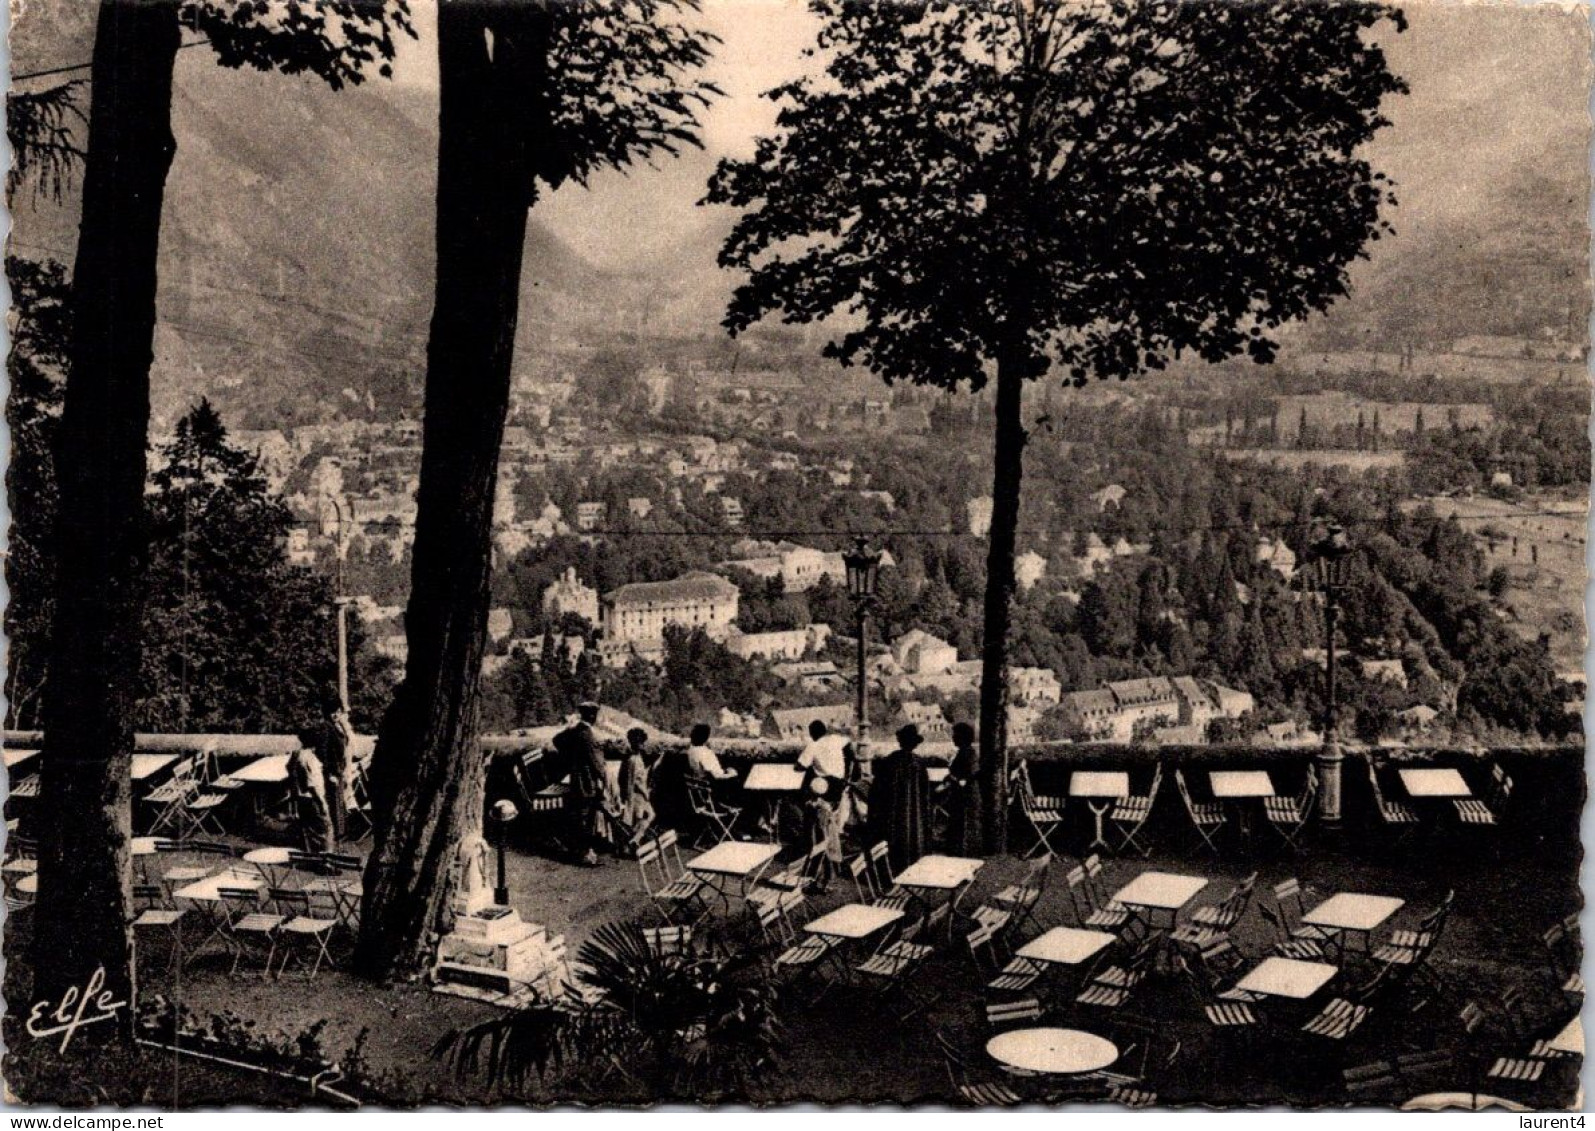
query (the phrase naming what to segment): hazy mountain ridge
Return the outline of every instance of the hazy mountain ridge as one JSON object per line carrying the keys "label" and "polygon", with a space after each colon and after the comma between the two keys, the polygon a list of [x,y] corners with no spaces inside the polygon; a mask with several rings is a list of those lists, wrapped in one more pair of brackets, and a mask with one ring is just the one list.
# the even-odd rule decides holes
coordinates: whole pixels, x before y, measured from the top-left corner
{"label": "hazy mountain ridge", "polygon": [[[180,53],[173,123],[179,149],[170,176],[162,250],[155,396],[158,415],[166,418],[203,392],[214,395],[226,411],[263,417],[321,412],[347,388],[375,394],[381,415],[416,409],[432,295],[436,97],[414,86],[379,81],[334,93],[312,79],[223,70],[203,47]],[[1440,344],[1466,335],[1532,336],[1582,326],[1587,252],[1587,117],[1567,110],[1583,98],[1568,82],[1588,70],[1578,53],[1588,44],[1556,21],[1490,12],[1438,12],[1430,7],[1391,51],[1393,64],[1411,76],[1414,95],[1391,102],[1392,127],[1371,147],[1370,158],[1398,182],[1397,236],[1374,245],[1353,271],[1353,294],[1302,329],[1304,338],[1326,345]],[[714,264],[729,215],[689,208],[703,159],[633,173],[670,208],[606,211],[599,217],[626,252],[598,267],[534,213],[528,231],[517,368],[532,373],[549,364],[549,346],[600,346],[633,333],[699,343],[713,353],[725,302],[737,279]],[[84,52],[82,12],[58,6],[28,11],[61,24],[55,45],[36,22],[14,40],[19,71]],[[13,239],[25,254],[47,247],[68,259],[75,234],[76,201],[59,208],[18,206]],[[545,214],[569,232],[583,216],[579,189]],[[1454,151],[1461,147],[1467,176],[1459,181]]]}

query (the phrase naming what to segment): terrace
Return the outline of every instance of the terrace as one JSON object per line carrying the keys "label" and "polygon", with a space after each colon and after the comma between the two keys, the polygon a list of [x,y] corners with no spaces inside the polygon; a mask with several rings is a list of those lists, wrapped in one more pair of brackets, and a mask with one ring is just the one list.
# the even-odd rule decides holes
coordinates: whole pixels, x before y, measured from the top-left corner
{"label": "terrace", "polygon": [[[1570,1105],[1581,1061],[1577,937],[1562,934],[1562,921],[1577,912],[1582,750],[1402,751],[1404,761],[1379,764],[1377,799],[1361,754],[1347,758],[1343,827],[1329,831],[1310,819],[1291,844],[1269,817],[1281,798],[1300,798],[1311,760],[1301,752],[1212,747],[1165,750],[1071,746],[1027,750],[1026,773],[1039,830],[1016,808],[1012,854],[959,866],[938,859],[894,878],[869,859],[822,894],[771,885],[804,855],[790,842],[778,854],[726,849],[704,862],[719,835],[664,852],[666,869],[715,886],[676,919],[699,951],[763,955],[736,977],[778,986],[783,1056],[747,1087],[747,1100],[1018,1102],[1086,1099],[1138,1102],[1401,1105],[1429,1095],[1468,1103],[1479,1094],[1536,1109]],[[392,1102],[503,1096],[478,1080],[461,1081],[428,1054],[439,1033],[495,1015],[494,1006],[405,986],[375,990],[340,969],[357,903],[314,893],[358,882],[357,867],[330,883],[326,863],[259,853],[256,841],[225,835],[219,855],[193,853],[189,841],[136,857],[134,865],[162,891],[149,905],[195,911],[206,880],[219,889],[256,870],[261,888],[309,892],[335,921],[328,963],[311,974],[308,961],[265,979],[258,953],[192,945],[179,964],[156,938],[140,944],[145,993],[175,992],[194,1013],[230,1012],[291,1033],[330,1018],[321,1040],[339,1058],[368,1030],[360,1055],[374,1090]],[[522,817],[508,861],[510,905],[563,940],[572,958],[604,923],[667,921],[628,859],[577,870],[536,853],[548,809]],[[591,1094],[580,1063],[516,1094],[535,1101]],[[25,1001],[26,912],[8,933],[8,999]],[[1468,820],[1466,802],[1495,803],[1496,766],[1514,783],[1493,825]],[[789,750],[752,743],[722,751],[728,765],[786,761]],[[827,952],[811,969],[772,963],[781,953],[823,941]],[[502,739],[487,744],[516,765],[533,741]],[[9,897],[21,901],[26,866],[6,872]],[[1471,796],[1458,799],[1450,774],[1404,775],[1401,770],[1454,771]],[[1159,785],[1147,812],[1123,797],[1147,796],[1155,775]],[[768,840],[770,834],[739,824],[734,839]],[[1212,807],[1222,822],[1202,832],[1195,818]],[[627,1081],[606,1080],[610,1102],[625,1098]],[[1106,809],[1101,845],[1093,806]],[[1089,1035],[1044,1038],[1035,1028]],[[1057,855],[1032,845],[1041,831]],[[780,912],[761,924],[761,904]]]}

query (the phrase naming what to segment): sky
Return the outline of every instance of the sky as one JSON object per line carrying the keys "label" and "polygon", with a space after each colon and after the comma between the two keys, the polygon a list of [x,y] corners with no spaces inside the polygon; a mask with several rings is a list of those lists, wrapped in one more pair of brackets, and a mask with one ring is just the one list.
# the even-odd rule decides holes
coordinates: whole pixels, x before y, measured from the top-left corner
{"label": "sky", "polygon": [[[1402,4],[1411,24],[1405,34],[1382,36],[1393,67],[1411,84],[1411,95],[1386,102],[1392,124],[1369,148],[1376,165],[1396,180],[1401,190],[1400,225],[1424,227],[1463,214],[1499,208],[1502,187],[1520,166],[1586,164],[1590,51],[1588,11],[1571,5],[1429,2]],[[748,155],[754,138],[772,131],[776,107],[760,94],[803,71],[802,50],[812,42],[818,23],[799,0],[704,0],[700,23],[722,40],[705,74],[727,93],[702,119],[705,150],[650,168],[600,175],[588,187],[570,186],[538,203],[538,219],[599,267],[636,267],[707,228],[724,227],[725,217],[695,206],[718,157]],[[419,39],[405,45],[396,75],[402,83],[427,84],[436,82],[433,4],[420,0],[415,7]]]}

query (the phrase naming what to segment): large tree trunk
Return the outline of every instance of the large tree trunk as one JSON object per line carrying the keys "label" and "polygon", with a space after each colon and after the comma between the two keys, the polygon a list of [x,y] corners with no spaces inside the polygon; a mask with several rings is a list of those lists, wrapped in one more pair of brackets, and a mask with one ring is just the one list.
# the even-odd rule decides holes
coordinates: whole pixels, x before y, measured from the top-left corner
{"label": "large tree trunk", "polygon": [[128,911],[129,775],[139,655],[144,541],[142,517],[160,223],[166,177],[175,148],[170,126],[172,74],[180,36],[176,0],[102,0],[91,67],[93,90],[73,291],[72,359],[55,457],[59,484],[56,597],[50,679],[44,694],[45,745],[34,826],[40,837],[34,955],[35,999],[58,1001],[69,986],[83,986],[100,966],[115,1000],[129,1000],[133,979]]}
{"label": "large tree trunk", "polygon": [[357,967],[373,980],[413,976],[429,965],[438,935],[448,928],[455,852],[464,840],[480,831],[485,770],[478,740],[479,689],[490,594],[491,531],[500,446],[508,405],[525,231],[532,191],[526,149],[539,121],[538,92],[546,90],[547,22],[531,5],[492,6],[452,3],[439,6],[440,113],[436,296],[429,343],[423,441],[411,590],[406,616],[407,670],[379,734],[372,783],[377,838],[366,871]]}
{"label": "large tree trunk", "polygon": [[1023,449],[1027,438],[1022,421],[1023,388],[1028,370],[1023,360],[1011,353],[998,357],[993,489],[983,628],[978,770],[984,808],[982,823],[983,850],[989,855],[1006,851],[1009,807],[1007,743],[1007,711],[1009,696],[1007,673],[1008,636],[1015,585],[1015,554],[1022,474]]}

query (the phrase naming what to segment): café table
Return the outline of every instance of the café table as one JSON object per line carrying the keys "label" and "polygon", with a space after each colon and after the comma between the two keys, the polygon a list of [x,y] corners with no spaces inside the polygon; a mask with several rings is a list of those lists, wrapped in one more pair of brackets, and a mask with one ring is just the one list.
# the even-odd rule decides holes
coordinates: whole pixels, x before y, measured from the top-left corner
{"label": "caf\u00e9 table", "polygon": [[130,856],[141,880],[148,883],[147,866],[146,861],[150,857],[158,854],[164,838],[152,836],[137,836],[130,839]]}
{"label": "caf\u00e9 table", "polygon": [[1166,913],[1168,920],[1166,927],[1173,928],[1180,910],[1194,899],[1211,882],[1202,877],[1148,870],[1114,893],[1113,901],[1128,908],[1150,928],[1160,926],[1152,921],[1161,913]]}
{"label": "caf\u00e9 table", "polygon": [[233,866],[182,886],[172,892],[172,898],[196,902],[217,903],[222,900],[221,889],[247,889],[259,894],[267,885],[259,873],[245,871],[240,868]]}
{"label": "caf\u00e9 table", "polygon": [[178,755],[161,753],[136,753],[132,756],[130,774],[131,780],[136,782],[147,780],[178,761]]}
{"label": "caf\u00e9 table", "polygon": [[761,826],[778,836],[781,807],[801,790],[806,773],[794,764],[782,763],[756,763],[750,767],[743,782],[743,789],[751,794],[759,795],[765,807]]}
{"label": "caf\u00e9 table", "polygon": [[904,912],[900,909],[857,903],[849,903],[807,923],[804,928],[806,932],[840,940],[854,940],[866,938],[904,917]]}
{"label": "caf\u00e9 table", "polygon": [[290,755],[279,754],[260,757],[255,759],[228,776],[236,781],[259,784],[276,784],[288,781],[288,766]]}
{"label": "caf\u00e9 table", "polygon": [[1450,799],[1471,797],[1472,793],[1463,777],[1455,768],[1406,768],[1398,771],[1398,775],[1409,797],[1427,799]]}
{"label": "caf\u00e9 table", "polygon": [[19,893],[36,895],[38,888],[38,876],[36,872],[27,875],[18,880],[14,889]]}
{"label": "caf\u00e9 table", "polygon": [[279,846],[266,846],[250,850],[242,855],[244,862],[255,865],[270,888],[280,888],[285,886],[284,881],[291,870],[291,849]]}
{"label": "caf\u00e9 table", "polygon": [[1550,1050],[1571,1055],[1583,1056],[1585,1049],[1584,1035],[1580,1016],[1574,1016],[1562,1030],[1548,1042],[1547,1046]]}
{"label": "caf\u00e9 table", "polygon": [[[983,859],[931,854],[920,858],[895,877],[896,884],[922,898],[922,893],[941,892],[948,893],[949,902],[955,910],[985,863]],[[952,921],[949,915],[948,926],[950,936]]]}
{"label": "caf\u00e9 table", "polygon": [[1304,1001],[1324,987],[1338,972],[1338,967],[1328,964],[1272,956],[1265,959],[1237,983],[1236,990]]}
{"label": "caf\u00e9 table", "polygon": [[715,889],[726,911],[731,908],[731,889],[734,884],[740,898],[746,898],[748,891],[769,864],[780,852],[780,844],[742,841],[724,841],[687,862],[687,869],[701,877]]}
{"label": "caf\u00e9 table", "polygon": [[1013,1029],[990,1038],[986,1046],[987,1054],[1002,1066],[1022,1072],[1055,1075],[1071,1075],[1097,1071],[1114,1063],[1121,1056],[1117,1046],[1106,1038],[1082,1030],[1050,1027]]}
{"label": "caf\u00e9 table", "polygon": [[1075,966],[1085,962],[1116,941],[1116,936],[1107,932],[1062,926],[1050,929],[1015,951],[1016,957],[1057,965]]}
{"label": "caf\u00e9 table", "polygon": [[1370,951],[1373,932],[1404,905],[1404,900],[1394,897],[1348,892],[1342,892],[1332,896],[1303,917],[1303,924],[1321,927],[1332,933],[1338,941],[1338,948],[1343,956],[1351,939],[1360,939],[1362,952]]}
{"label": "caf\u00e9 table", "polygon": [[1525,1113],[1534,1110],[1525,1105],[1498,1097],[1468,1092],[1443,1092],[1425,1094],[1413,1098],[1402,1104],[1400,1110],[1434,1112],[1455,1109],[1475,1112],[1496,1109],[1512,1113]]}
{"label": "caf\u00e9 table", "polygon": [[1277,796],[1271,777],[1266,770],[1216,770],[1209,773],[1211,792],[1216,800],[1233,804],[1237,810],[1236,828],[1243,839],[1249,839],[1253,831],[1253,806],[1245,803]]}
{"label": "caf\u00e9 table", "polygon": [[1069,792],[1071,796],[1085,800],[1095,819],[1094,837],[1089,847],[1111,847],[1104,834],[1104,819],[1111,810],[1113,802],[1129,796],[1129,776],[1127,772],[1109,771],[1076,771],[1071,774]]}
{"label": "caf\u00e9 table", "polygon": [[1267,771],[1255,770],[1251,771],[1215,770],[1210,773],[1209,778],[1213,797],[1222,800],[1256,799],[1275,796],[1276,792],[1271,778]]}
{"label": "caf\u00e9 table", "polygon": [[801,789],[805,775],[804,771],[794,764],[778,763],[758,763],[750,767],[743,784],[743,789],[754,792],[784,793],[795,792]]}
{"label": "caf\u00e9 table", "polygon": [[21,768],[36,759],[40,751],[36,749],[24,749],[8,748],[3,751],[3,759],[5,768],[13,773],[13,776],[19,776],[16,772]]}

